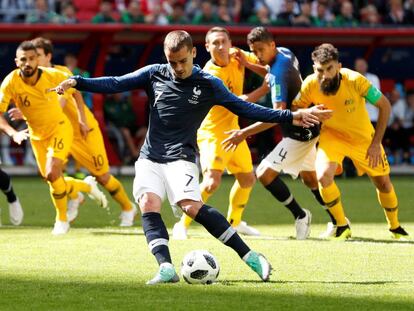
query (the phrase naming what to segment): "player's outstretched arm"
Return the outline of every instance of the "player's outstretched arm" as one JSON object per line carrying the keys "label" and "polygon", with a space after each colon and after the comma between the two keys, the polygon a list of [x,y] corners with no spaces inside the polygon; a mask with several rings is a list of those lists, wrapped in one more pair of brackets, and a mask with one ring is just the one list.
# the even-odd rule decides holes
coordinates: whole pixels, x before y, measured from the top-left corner
{"label": "player's outstretched arm", "polygon": [[121,76],[109,76],[94,78],[85,78],[78,75],[64,81],[55,88],[51,89],[59,94],[63,94],[68,88],[75,87],[79,90],[97,93],[120,93],[146,87],[151,75],[155,72],[159,71],[160,65],[150,65]]}
{"label": "player's outstretched arm", "polygon": [[240,143],[244,140],[251,136],[264,131],[276,125],[276,123],[271,123],[257,122],[249,126],[239,130],[231,130],[224,133],[230,136],[225,139],[221,143],[226,151],[235,150]]}
{"label": "player's outstretched arm", "polygon": [[234,51],[230,55],[236,59],[239,63],[241,65],[245,67],[259,75],[263,77],[267,74],[268,70],[268,68],[257,63],[255,63],[249,62],[243,52],[238,48],[234,47]]}
{"label": "player's outstretched arm", "polygon": [[71,88],[76,86],[77,83],[75,79],[71,78],[70,78],[63,81],[57,86],[54,88],[50,90],[52,91],[56,91],[57,94],[62,95],[63,95],[65,91]]}
{"label": "player's outstretched arm", "polygon": [[264,80],[261,86],[257,88],[251,92],[247,94],[240,95],[239,98],[243,99],[242,100],[254,103],[258,101],[261,97],[265,96],[269,91],[269,86],[266,80]]}
{"label": "player's outstretched arm", "polygon": [[310,108],[300,109],[292,113],[293,115],[293,120],[292,124],[305,127],[310,127],[316,125],[325,120],[329,119],[332,115],[333,111],[327,109],[322,105],[318,105]]}

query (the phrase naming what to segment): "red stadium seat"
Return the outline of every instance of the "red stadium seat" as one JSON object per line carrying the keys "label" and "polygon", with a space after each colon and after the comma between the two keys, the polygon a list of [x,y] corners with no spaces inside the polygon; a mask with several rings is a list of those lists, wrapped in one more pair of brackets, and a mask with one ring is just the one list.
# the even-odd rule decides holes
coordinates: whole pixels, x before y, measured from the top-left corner
{"label": "red stadium seat", "polygon": [[76,15],[79,21],[82,22],[90,22],[93,16],[95,16],[99,10],[99,7],[101,0],[73,0],[73,3],[75,7],[77,12]]}
{"label": "red stadium seat", "polygon": [[389,93],[394,89],[395,85],[395,80],[391,79],[381,79],[380,82],[381,90],[384,94]]}
{"label": "red stadium seat", "polygon": [[409,80],[405,80],[404,83],[404,87],[406,91],[410,90],[414,90],[414,79],[407,79]]}

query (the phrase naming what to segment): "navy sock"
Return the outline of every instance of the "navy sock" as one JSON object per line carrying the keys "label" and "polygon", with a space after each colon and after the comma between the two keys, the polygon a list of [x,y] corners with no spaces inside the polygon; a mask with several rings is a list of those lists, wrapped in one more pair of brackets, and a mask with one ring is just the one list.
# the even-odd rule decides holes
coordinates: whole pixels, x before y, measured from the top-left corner
{"label": "navy sock", "polygon": [[172,263],[171,258],[168,246],[169,235],[160,214],[155,212],[148,212],[142,214],[142,224],[149,248],[152,253],[155,257],[159,265],[165,262]]}
{"label": "navy sock", "polygon": [[11,182],[10,177],[7,173],[0,169],[0,188],[6,196],[9,203],[15,202],[17,199],[17,198],[14,192]]}
{"label": "navy sock", "polygon": [[230,247],[237,252],[242,259],[250,250],[250,249],[244,242],[237,233],[230,225],[224,216],[215,209],[207,205],[203,205],[200,209],[194,220],[204,226],[209,233],[226,245]]}
{"label": "navy sock", "polygon": [[271,183],[265,186],[266,189],[280,202],[288,208],[291,212],[295,219],[299,218],[300,219],[306,216],[304,211],[298,204],[289,190],[286,184],[282,180],[278,175]]}
{"label": "navy sock", "polygon": [[329,216],[331,220],[331,222],[335,225],[336,225],[336,221],[332,214],[329,210],[327,206],[325,204],[322,198],[318,189],[314,190],[311,190],[317,201],[322,205]]}

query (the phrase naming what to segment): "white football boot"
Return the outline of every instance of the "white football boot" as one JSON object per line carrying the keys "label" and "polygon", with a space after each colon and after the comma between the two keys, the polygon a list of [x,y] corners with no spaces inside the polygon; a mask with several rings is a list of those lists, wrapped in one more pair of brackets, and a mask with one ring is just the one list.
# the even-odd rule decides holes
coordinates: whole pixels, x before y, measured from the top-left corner
{"label": "white football boot", "polygon": [[54,225],[54,227],[52,231],[52,234],[57,236],[58,235],[62,235],[67,234],[70,228],[69,222],[61,221],[57,220]]}
{"label": "white football boot", "polygon": [[78,215],[79,211],[79,206],[83,203],[85,199],[83,194],[80,192],[78,192],[78,197],[75,199],[69,199],[67,205],[67,214],[68,222],[71,222],[75,220]]}
{"label": "white football boot", "polygon": [[108,206],[108,202],[106,197],[104,193],[100,190],[99,189],[95,177],[91,176],[87,176],[83,181],[90,185],[91,189],[89,193],[88,194],[89,197],[97,202],[99,206],[106,209]]}
{"label": "white football boot", "polygon": [[17,198],[15,202],[9,203],[9,218],[11,223],[16,226],[20,225],[22,223],[24,214],[22,207],[18,199]]}
{"label": "white football boot", "polygon": [[131,202],[132,205],[132,209],[129,211],[122,211],[120,215],[121,223],[120,221],[120,226],[123,227],[129,227],[133,226],[134,222],[134,219],[138,212],[137,208],[135,204]]}
{"label": "white football boot", "polygon": [[172,238],[176,240],[184,240],[188,238],[187,233],[187,228],[179,221],[180,222],[175,223],[173,227],[172,234]]}
{"label": "white football boot", "polygon": [[248,225],[247,224],[246,222],[242,221],[239,224],[233,228],[240,234],[251,236],[260,236],[260,232],[256,229],[255,228]]}
{"label": "white football boot", "polygon": [[310,229],[312,215],[310,211],[306,209],[303,209],[306,215],[304,218],[295,220],[296,235],[296,239],[299,240],[304,240],[308,238],[310,234]]}

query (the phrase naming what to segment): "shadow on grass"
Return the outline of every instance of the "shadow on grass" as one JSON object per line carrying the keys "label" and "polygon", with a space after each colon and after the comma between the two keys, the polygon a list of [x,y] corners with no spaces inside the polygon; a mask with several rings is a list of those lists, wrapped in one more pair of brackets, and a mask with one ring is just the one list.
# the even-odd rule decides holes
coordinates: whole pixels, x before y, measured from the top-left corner
{"label": "shadow on grass", "polygon": [[377,243],[396,244],[409,244],[414,245],[414,241],[406,241],[392,240],[380,239],[376,239],[360,237],[351,237],[353,238],[347,241],[348,242],[362,242]]}
{"label": "shadow on grass", "polygon": [[143,232],[135,231],[121,231],[123,230],[117,231],[109,231],[111,230],[105,231],[95,231],[97,230],[90,232],[90,234],[100,236],[121,235],[119,236],[143,236],[144,234]]}
{"label": "shadow on grass", "polygon": [[[308,284],[342,284],[347,285],[345,284],[356,285],[379,285],[414,284],[414,282],[410,281],[352,281],[322,281],[312,280],[300,281],[302,280],[294,281],[281,280],[279,281],[275,280],[272,280],[265,283],[268,284]],[[239,284],[260,284],[264,282],[257,280],[233,280],[229,281],[223,280],[216,282],[222,285],[229,286]]]}
{"label": "shadow on grass", "polygon": [[[31,280],[0,276],[0,289],[1,295],[0,310],[130,310],[154,310],[158,311],[167,310],[224,310],[336,310],[412,310],[413,299],[398,297],[387,297],[376,294],[375,289],[361,296],[360,291],[356,297],[349,297],[349,285],[384,285],[393,282],[332,282],[338,286],[343,284],[344,288],[333,292],[328,287],[331,282],[306,281],[300,282],[279,282],[265,283],[252,281],[224,282],[209,286],[195,285],[189,285],[182,282],[175,284],[165,284],[157,286],[146,286],[139,281],[109,282],[103,278],[98,280],[58,280],[48,281],[36,279]],[[298,283],[297,290],[287,291],[286,283]],[[307,284],[312,283],[321,284],[321,287],[304,287],[300,283]],[[348,296],[342,297],[343,290],[347,292]],[[323,294],[319,291],[326,289]]]}

